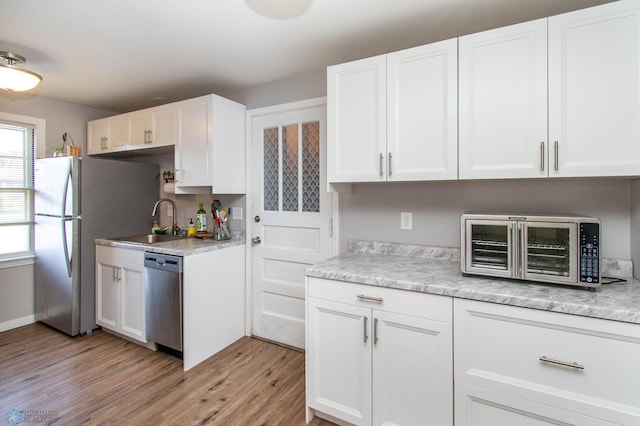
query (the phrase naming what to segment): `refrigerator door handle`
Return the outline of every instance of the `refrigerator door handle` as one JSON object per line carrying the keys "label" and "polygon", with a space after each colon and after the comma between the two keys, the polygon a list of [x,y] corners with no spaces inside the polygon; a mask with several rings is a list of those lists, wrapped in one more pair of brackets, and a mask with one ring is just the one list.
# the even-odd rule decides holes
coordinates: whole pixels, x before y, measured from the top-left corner
{"label": "refrigerator door handle", "polygon": [[62,227],[61,225],[62,234],[63,248],[67,269],[69,279],[72,277],[72,264],[71,266],[72,258],[68,247],[67,228],[67,224],[73,220],[72,218],[65,218],[61,220]]}
{"label": "refrigerator door handle", "polygon": [[61,216],[68,216],[66,209],[67,203],[67,199],[69,184],[72,178],[71,165],[71,160],[67,164],[66,172],[66,176],[64,180],[64,185],[62,191]]}

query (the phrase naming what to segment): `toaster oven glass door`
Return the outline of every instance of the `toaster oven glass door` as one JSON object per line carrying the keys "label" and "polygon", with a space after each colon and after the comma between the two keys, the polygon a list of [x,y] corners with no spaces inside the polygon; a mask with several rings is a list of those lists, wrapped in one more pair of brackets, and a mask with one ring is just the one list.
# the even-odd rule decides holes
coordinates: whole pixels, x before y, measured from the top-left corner
{"label": "toaster oven glass door", "polygon": [[466,243],[465,264],[466,272],[505,277],[513,277],[514,264],[513,241],[513,222],[470,219],[466,221]]}
{"label": "toaster oven glass door", "polygon": [[523,278],[530,280],[563,283],[577,283],[577,253],[572,252],[577,248],[577,225],[573,223],[528,222],[523,224],[523,237],[521,255]]}

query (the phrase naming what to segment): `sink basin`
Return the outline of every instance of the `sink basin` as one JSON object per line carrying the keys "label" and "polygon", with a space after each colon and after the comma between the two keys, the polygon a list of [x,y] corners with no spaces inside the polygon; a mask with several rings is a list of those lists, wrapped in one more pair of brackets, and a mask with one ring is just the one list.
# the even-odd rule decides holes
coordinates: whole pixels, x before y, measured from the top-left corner
{"label": "sink basin", "polygon": [[145,235],[140,235],[110,238],[108,240],[125,242],[137,244],[151,244],[172,241],[187,238],[182,236],[167,234],[147,234]]}

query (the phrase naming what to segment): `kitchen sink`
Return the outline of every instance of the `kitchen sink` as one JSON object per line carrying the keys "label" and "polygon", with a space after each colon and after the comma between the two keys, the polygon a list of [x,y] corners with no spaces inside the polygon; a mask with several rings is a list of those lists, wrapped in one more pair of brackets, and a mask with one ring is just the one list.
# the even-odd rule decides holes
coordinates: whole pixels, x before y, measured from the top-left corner
{"label": "kitchen sink", "polygon": [[185,236],[181,236],[168,234],[145,234],[147,235],[142,235],[119,237],[109,238],[109,240],[116,241],[138,244],[152,244],[173,241],[186,238]]}

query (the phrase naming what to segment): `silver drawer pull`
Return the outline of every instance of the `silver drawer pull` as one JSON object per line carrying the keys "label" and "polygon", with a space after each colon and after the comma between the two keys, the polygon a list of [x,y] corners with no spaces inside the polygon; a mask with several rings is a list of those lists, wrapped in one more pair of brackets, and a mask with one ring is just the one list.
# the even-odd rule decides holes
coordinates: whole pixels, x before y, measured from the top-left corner
{"label": "silver drawer pull", "polygon": [[543,362],[559,365],[581,370],[584,370],[584,366],[575,362],[569,362],[553,359],[548,357],[544,355],[543,355],[539,357],[539,361]]}
{"label": "silver drawer pull", "polygon": [[361,295],[357,295],[357,298],[361,300],[364,300],[369,301],[382,303],[383,302],[383,298],[379,297],[373,297],[360,294]]}

